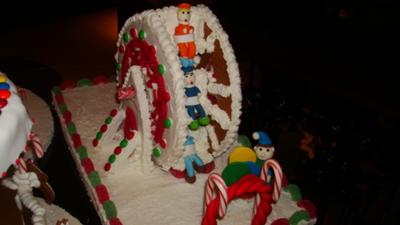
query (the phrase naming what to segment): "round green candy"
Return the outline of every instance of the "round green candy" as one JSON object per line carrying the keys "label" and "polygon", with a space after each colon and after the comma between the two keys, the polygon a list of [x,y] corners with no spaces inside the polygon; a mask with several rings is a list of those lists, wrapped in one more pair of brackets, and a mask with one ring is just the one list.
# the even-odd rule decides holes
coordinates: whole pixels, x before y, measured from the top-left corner
{"label": "round green candy", "polygon": [[160,75],[163,75],[165,72],[165,66],[162,64],[158,64],[158,71]]}
{"label": "round green candy", "polygon": [[115,154],[111,154],[113,155],[110,155],[108,160],[110,164],[111,162],[111,164],[114,163],[116,161],[116,157]]}
{"label": "round green candy", "polygon": [[229,186],[234,183],[235,183],[241,179],[242,177],[246,175],[251,174],[251,172],[247,164],[243,162],[235,162],[228,165],[223,170],[221,175],[227,186]]}
{"label": "round green candy", "polygon": [[107,124],[110,124],[112,121],[112,117],[107,117],[105,120],[106,125]]}
{"label": "round green candy", "polygon": [[67,124],[67,129],[69,134],[71,135],[75,133],[76,133],[76,128],[74,123],[70,122]]}
{"label": "round green candy", "polygon": [[146,38],[146,33],[142,30],[140,30],[139,33],[139,38],[143,40],[144,39]]}
{"label": "round green candy", "polygon": [[97,171],[93,171],[89,173],[88,176],[89,179],[92,186],[92,187],[96,187],[97,185],[101,184],[101,180],[99,175]]}
{"label": "round green candy", "polygon": [[152,153],[153,151],[153,156],[157,157],[157,158],[161,156],[161,151],[158,147],[154,147],[156,148],[153,148]]}
{"label": "round green candy", "polygon": [[124,43],[128,43],[131,38],[130,34],[128,33],[124,33],[122,38],[124,42]]}
{"label": "round green candy", "polygon": [[128,144],[128,140],[127,139],[123,139],[120,143],[120,145],[118,145],[122,148],[125,148]]}
{"label": "round green candy", "polygon": [[166,128],[170,128],[172,124],[172,120],[170,118],[166,118],[168,119],[165,119],[164,123],[164,127]]}
{"label": "round green candy", "polygon": [[115,204],[110,200],[108,200],[103,203],[103,208],[105,212],[107,219],[109,220],[114,218],[117,217],[117,210]]}

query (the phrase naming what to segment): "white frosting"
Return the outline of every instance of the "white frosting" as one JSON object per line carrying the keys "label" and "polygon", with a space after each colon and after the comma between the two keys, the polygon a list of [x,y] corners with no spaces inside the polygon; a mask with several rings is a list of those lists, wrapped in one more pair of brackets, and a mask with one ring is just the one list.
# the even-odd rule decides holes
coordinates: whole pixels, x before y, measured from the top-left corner
{"label": "white frosting", "polygon": [[[140,163],[129,161],[123,167],[119,167],[117,171],[112,170],[108,174],[102,169],[105,163],[104,159],[109,156],[110,150],[100,151],[92,147],[91,142],[96,131],[104,121],[104,116],[117,106],[114,97],[114,83],[97,86],[69,89],[62,92],[66,103],[73,116],[73,120],[80,135],[83,145],[87,147],[88,156],[93,161],[95,168],[99,173],[102,183],[107,187],[111,200],[115,203],[118,213],[118,217],[124,225],[135,224],[152,224],[156,225],[167,224],[200,224],[203,210],[204,187],[208,174],[196,174],[197,181],[193,184],[188,184],[182,179],[173,179],[170,174],[157,169],[149,174],[142,174]],[[232,201],[228,208],[227,215],[218,224],[249,224],[252,217],[253,200],[239,200]],[[94,205],[104,225],[109,224],[102,206],[97,198],[96,191],[91,185],[81,164],[77,153],[72,146],[72,141],[69,137],[65,123],[61,123],[73,157]],[[300,210],[287,194],[282,193],[281,197],[267,220],[267,225],[277,219],[284,217],[288,218],[295,212]],[[200,146],[208,146],[207,136],[203,133],[208,133],[210,138],[214,136],[212,126],[207,126],[190,133],[196,140],[195,151],[203,159],[208,157],[212,158],[209,153],[197,149],[208,149]],[[216,164],[215,172],[220,173],[226,165],[228,152],[215,160]],[[116,164],[123,157],[117,157]],[[62,121],[62,116],[58,110],[59,117]],[[314,224],[315,220],[308,223]]]}
{"label": "white frosting", "polygon": [[[7,77],[7,82],[10,86],[11,96],[7,99],[8,103],[5,107],[1,109],[0,122],[0,174],[7,170],[10,165],[13,164],[20,154],[25,148],[28,137],[32,127],[32,123],[23,104],[22,103],[15,86]],[[0,75],[6,75],[0,72]]]}
{"label": "white frosting", "polygon": [[[185,103],[193,104],[196,103],[194,98],[186,99],[184,92],[184,78],[178,56],[178,52],[174,38],[174,30],[178,23],[176,16],[177,7],[165,7],[165,8],[153,10],[148,10],[130,17],[122,28],[118,38],[117,47],[124,45],[123,38],[124,33],[129,33],[131,28],[135,28],[138,33],[142,29],[146,35],[145,40],[156,48],[156,52],[159,63],[164,65],[166,71],[163,75],[166,87],[172,99],[168,103],[168,116],[173,122],[171,127],[165,131],[164,136],[167,142],[167,148],[162,150],[162,155],[154,160],[163,168],[168,169],[179,161],[183,153],[183,144],[188,131],[187,126],[191,121],[185,109]],[[213,52],[215,40],[219,40],[224,59],[226,62],[230,85],[227,86],[199,78],[201,85],[201,94],[200,101],[204,106],[206,111],[226,132],[225,136],[220,142],[216,137],[214,128],[208,128],[204,131],[211,130],[211,133],[207,132],[202,134],[210,137],[214,151],[213,155],[218,156],[229,148],[236,138],[238,129],[241,105],[241,98],[240,79],[238,67],[234,53],[227,36],[216,17],[206,6],[200,5],[191,8],[192,11],[190,24],[194,27],[194,37],[198,53]],[[221,109],[216,105],[212,105],[207,98],[207,92],[225,97],[231,97],[232,102],[231,107],[231,115]],[[213,31],[205,40],[204,27],[204,23]],[[199,152],[206,152],[210,146],[208,144],[199,144]],[[115,57],[118,63],[122,62],[123,53],[118,52]],[[208,79],[209,75],[205,70],[198,70],[199,76],[204,76]],[[147,101],[151,102],[152,94],[147,94]],[[206,153],[206,159],[201,158],[206,161],[211,161]]]}

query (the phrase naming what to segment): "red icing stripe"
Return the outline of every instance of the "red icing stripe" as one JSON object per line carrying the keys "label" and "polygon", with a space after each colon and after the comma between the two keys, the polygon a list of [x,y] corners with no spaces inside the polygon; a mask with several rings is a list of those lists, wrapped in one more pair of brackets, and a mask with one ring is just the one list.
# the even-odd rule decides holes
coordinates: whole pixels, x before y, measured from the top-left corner
{"label": "red icing stripe", "polygon": [[86,173],[88,174],[93,171],[94,171],[94,165],[91,159],[90,158],[86,158],[81,160],[81,164],[84,168]]}

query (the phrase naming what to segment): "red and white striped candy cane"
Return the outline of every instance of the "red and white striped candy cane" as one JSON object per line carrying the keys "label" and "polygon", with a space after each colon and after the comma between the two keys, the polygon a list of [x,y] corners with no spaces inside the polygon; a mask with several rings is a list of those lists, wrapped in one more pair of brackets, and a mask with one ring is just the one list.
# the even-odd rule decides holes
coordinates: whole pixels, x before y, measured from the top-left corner
{"label": "red and white striped candy cane", "polygon": [[[223,179],[220,175],[213,173],[208,178],[206,185],[205,196],[204,211],[206,211],[207,207],[214,198],[214,196],[219,198],[220,202],[219,207],[218,214],[220,218],[223,218],[226,212],[228,202],[227,187]],[[214,192],[214,191],[215,186],[217,188],[218,192]]]}
{"label": "red and white striped candy cane", "polygon": [[[282,182],[283,174],[280,164],[276,160],[272,159],[270,159],[265,162],[264,163],[261,172],[260,179],[264,180],[265,181],[269,178],[268,172],[269,168],[272,168],[274,173],[273,191],[272,196],[272,200],[275,202],[279,199],[280,195]],[[260,197],[258,193],[256,197],[256,202],[254,208],[254,214],[256,209],[260,203]]]}
{"label": "red and white striped candy cane", "polygon": [[31,143],[31,147],[32,147],[37,158],[42,158],[44,156],[43,147],[41,142],[39,138],[35,133],[31,132],[29,135],[29,140]]}
{"label": "red and white striped candy cane", "polygon": [[21,173],[27,173],[28,171],[28,169],[24,160],[21,156],[20,159],[19,157],[16,161],[16,165],[17,164]]}

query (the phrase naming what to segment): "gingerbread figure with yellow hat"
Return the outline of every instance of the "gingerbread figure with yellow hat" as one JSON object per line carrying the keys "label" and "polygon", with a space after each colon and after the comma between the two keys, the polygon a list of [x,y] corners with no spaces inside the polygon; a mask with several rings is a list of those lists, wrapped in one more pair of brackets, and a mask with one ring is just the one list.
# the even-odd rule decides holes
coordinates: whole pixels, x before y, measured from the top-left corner
{"label": "gingerbread figure with yellow hat", "polygon": [[182,3],[178,5],[177,17],[179,24],[175,29],[174,38],[179,50],[179,55],[182,66],[183,69],[192,68],[194,63],[194,59],[196,54],[196,49],[194,37],[194,27],[189,24],[191,17],[191,5],[187,3]]}

